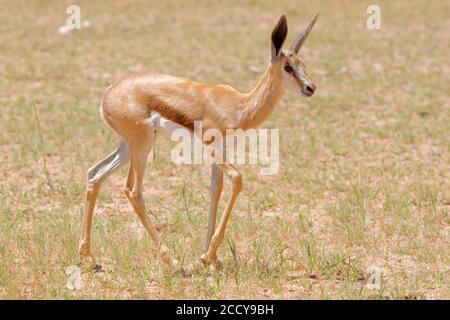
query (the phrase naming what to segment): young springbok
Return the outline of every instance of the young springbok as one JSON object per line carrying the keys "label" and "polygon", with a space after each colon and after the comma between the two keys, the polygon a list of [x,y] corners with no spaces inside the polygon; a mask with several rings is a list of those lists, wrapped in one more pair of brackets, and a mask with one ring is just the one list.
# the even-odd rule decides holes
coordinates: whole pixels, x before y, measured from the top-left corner
{"label": "young springbok", "polygon": [[[270,62],[261,78],[253,89],[248,93],[242,94],[228,86],[199,83],[172,76],[150,73],[134,74],[119,81],[106,89],[100,108],[100,113],[105,123],[118,134],[120,141],[116,150],[88,170],[85,213],[79,251],[82,256],[91,256],[90,241],[92,218],[97,196],[102,183],[108,176],[131,160],[128,176],[124,192],[154,243],[162,259],[174,267],[178,267],[178,262],[162,242],[158,232],[146,214],[143,196],[143,182],[148,154],[151,150],[158,132],[170,135],[176,128],[183,128],[193,131],[194,121],[201,121],[203,130],[217,129],[225,135],[226,129],[249,129],[261,125],[272,112],[286,89],[311,97],[316,87],[305,71],[305,65],[297,55],[318,17],[314,18],[307,28],[296,37],[288,50],[281,50],[287,34],[287,24],[286,17],[282,15],[272,32],[271,39],[271,57]],[[242,187],[242,176],[233,164],[212,164],[212,176],[210,188],[210,204],[208,229],[206,239],[206,253],[200,257],[205,266],[220,267],[220,262],[217,258],[217,250],[223,241],[225,231],[233,206]],[[231,195],[217,228],[216,223],[218,204],[223,185],[223,172],[232,184]]]}

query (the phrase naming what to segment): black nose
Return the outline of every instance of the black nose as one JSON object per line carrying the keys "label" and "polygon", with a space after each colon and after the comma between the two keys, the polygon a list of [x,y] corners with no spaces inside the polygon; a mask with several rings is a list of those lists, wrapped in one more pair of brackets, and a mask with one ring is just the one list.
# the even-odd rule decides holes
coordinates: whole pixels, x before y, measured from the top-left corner
{"label": "black nose", "polygon": [[315,89],[314,87],[307,85],[306,87],[306,91],[310,92],[311,94],[314,93]]}

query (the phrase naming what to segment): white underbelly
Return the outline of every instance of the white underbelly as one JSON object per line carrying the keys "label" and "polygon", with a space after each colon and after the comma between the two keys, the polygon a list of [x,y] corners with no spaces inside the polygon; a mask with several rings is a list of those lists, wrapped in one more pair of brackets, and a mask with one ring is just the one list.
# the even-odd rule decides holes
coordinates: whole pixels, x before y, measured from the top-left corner
{"label": "white underbelly", "polygon": [[[162,116],[157,112],[152,112],[149,122],[149,126],[157,133],[161,133],[163,135],[167,137],[171,140],[176,142],[182,139],[189,139],[192,143],[197,144],[203,144],[203,134],[201,130],[192,130],[178,123],[168,119]],[[216,136],[214,141],[215,142],[204,147],[218,149],[221,145],[222,137]]]}
{"label": "white underbelly", "polygon": [[185,127],[160,115],[158,112],[152,112],[151,115],[150,119],[149,124],[155,131],[164,135],[170,138],[176,129],[177,130],[183,130],[188,132],[192,132],[192,131]]}

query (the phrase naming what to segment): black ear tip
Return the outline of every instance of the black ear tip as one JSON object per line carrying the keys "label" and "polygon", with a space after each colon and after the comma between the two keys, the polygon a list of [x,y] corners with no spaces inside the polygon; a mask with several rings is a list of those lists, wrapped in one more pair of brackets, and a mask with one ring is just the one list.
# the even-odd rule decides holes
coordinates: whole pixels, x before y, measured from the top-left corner
{"label": "black ear tip", "polygon": [[273,31],[272,37],[273,35],[273,37],[277,35],[284,37],[287,32],[287,23],[286,16],[283,14],[280,18]]}

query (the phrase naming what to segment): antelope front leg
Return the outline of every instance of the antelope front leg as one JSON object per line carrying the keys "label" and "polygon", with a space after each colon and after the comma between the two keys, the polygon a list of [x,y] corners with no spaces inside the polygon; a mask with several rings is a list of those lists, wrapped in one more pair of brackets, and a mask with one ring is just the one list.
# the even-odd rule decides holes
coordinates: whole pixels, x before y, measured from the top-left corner
{"label": "antelope front leg", "polygon": [[212,164],[211,170],[212,172],[210,188],[210,205],[209,216],[208,229],[206,238],[205,243],[205,250],[208,250],[209,246],[215,230],[218,206],[219,201],[220,197],[223,187],[223,172],[216,164]]}
{"label": "antelope front leg", "polygon": [[218,226],[212,238],[207,251],[201,258],[202,262],[206,265],[208,265],[212,263],[215,268],[220,267],[217,257],[217,252],[224,239],[225,231],[231,212],[237,197],[240,192],[242,188],[242,177],[238,170],[232,165],[228,164],[220,164],[222,165],[217,165],[227,176],[230,180],[232,184],[232,192]]}

